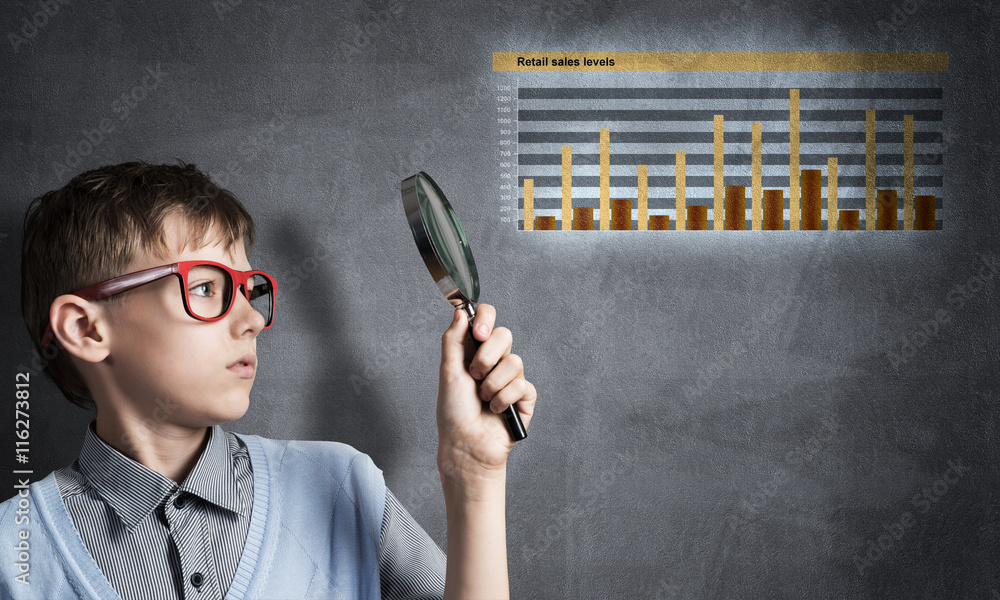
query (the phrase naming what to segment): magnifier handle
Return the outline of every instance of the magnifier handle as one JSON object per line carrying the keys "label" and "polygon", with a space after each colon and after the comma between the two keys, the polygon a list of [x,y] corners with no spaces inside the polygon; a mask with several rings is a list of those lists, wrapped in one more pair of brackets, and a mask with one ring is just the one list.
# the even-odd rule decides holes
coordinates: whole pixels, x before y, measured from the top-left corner
{"label": "magnifier handle", "polygon": [[[512,404],[499,414],[503,419],[512,438],[515,442],[520,441],[526,438],[527,434],[519,414]],[[474,352],[478,350],[482,343],[473,336],[472,331],[472,325],[476,312],[474,306],[470,303],[466,303],[463,308],[469,319],[469,325],[468,336],[472,340]]]}

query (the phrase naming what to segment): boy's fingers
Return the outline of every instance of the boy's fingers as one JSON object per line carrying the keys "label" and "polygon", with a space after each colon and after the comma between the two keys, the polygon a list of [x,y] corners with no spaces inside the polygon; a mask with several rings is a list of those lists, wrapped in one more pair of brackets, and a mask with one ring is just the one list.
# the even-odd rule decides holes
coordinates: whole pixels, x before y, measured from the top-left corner
{"label": "boy's fingers", "polygon": [[489,405],[489,409],[496,414],[506,410],[510,405],[515,405],[515,409],[519,412],[524,426],[527,427],[533,413],[534,404],[538,394],[533,384],[522,378],[517,378],[507,385],[494,396]]}
{"label": "boy's fingers", "polygon": [[510,354],[512,346],[512,333],[506,327],[499,327],[492,331],[488,340],[483,342],[470,363],[470,373],[474,379],[480,380],[493,369],[502,360]]}
{"label": "boy's fingers", "polygon": [[496,311],[493,306],[485,303],[481,303],[476,306],[476,316],[473,323],[473,334],[476,339],[481,342],[486,340],[492,332],[496,317]]}
{"label": "boy's fingers", "polygon": [[488,401],[495,394],[515,379],[519,377],[523,377],[523,362],[518,355],[508,353],[501,357],[501,358],[479,385],[479,396],[481,400]]}

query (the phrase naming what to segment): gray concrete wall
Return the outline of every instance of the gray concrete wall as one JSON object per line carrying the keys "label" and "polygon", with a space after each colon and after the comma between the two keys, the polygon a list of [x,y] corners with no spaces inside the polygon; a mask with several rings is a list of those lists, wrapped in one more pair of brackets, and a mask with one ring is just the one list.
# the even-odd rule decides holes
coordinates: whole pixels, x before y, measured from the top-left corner
{"label": "gray concrete wall", "polygon": [[[28,201],[85,169],[128,160],[195,162],[240,197],[256,219],[260,236],[251,262],[291,284],[281,296],[276,326],[259,338],[260,369],[248,414],[227,428],[271,437],[344,441],[370,453],[401,500],[439,543],[445,543],[444,510],[435,464],[434,408],[440,335],[452,314],[421,265],[403,217],[397,183],[420,168],[433,174],[454,202],[477,257],[485,301],[495,305],[540,396],[529,439],[510,456],[507,537],[514,598],[1000,598],[996,455],[998,450],[997,277],[983,266],[983,256],[999,255],[997,207],[996,3],[900,2],[560,2],[244,2],[88,3],[79,0],[41,18],[39,2],[5,2],[0,17],[7,44],[0,47],[3,191],[0,195],[0,271],[9,293],[0,298],[0,357],[10,394],[0,433],[0,497],[13,495],[13,374],[34,366],[18,298],[21,220]],[[611,50],[654,51],[948,51],[951,70],[939,79],[946,115],[943,232],[658,235],[569,233],[546,237],[526,234],[498,221],[495,84],[517,79],[490,71],[493,50]],[[91,416],[65,402],[53,385],[37,375],[32,384],[32,466],[39,477],[74,460]],[[84,157],[67,153],[105,120],[113,129]],[[952,309],[951,319],[925,340],[917,335],[938,309]],[[887,353],[904,351],[904,339],[919,346],[896,367]],[[956,479],[949,460],[968,467]],[[852,85],[848,74],[830,85]]]}

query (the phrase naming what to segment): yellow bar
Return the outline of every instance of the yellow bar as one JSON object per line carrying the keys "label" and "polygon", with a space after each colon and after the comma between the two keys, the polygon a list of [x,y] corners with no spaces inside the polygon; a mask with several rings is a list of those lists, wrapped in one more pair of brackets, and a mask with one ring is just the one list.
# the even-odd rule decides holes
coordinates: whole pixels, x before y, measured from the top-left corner
{"label": "yellow bar", "polygon": [[835,156],[828,158],[828,170],[827,174],[828,182],[828,230],[838,230],[839,226],[839,218],[837,194],[838,194],[837,182],[838,160]]}
{"label": "yellow bar", "polygon": [[680,231],[686,229],[686,156],[685,151],[676,151],[675,174],[675,185],[676,207],[675,226],[676,230]]}
{"label": "yellow bar", "polygon": [[789,230],[799,230],[800,209],[799,205],[800,191],[799,185],[800,167],[800,145],[799,136],[800,122],[799,107],[800,96],[799,89],[790,89],[790,152],[789,156],[790,178],[790,186],[789,201],[790,205],[789,222]]}
{"label": "yellow bar", "polygon": [[533,198],[533,179],[525,179],[523,183],[524,196],[523,217],[523,229],[526,231],[530,231],[534,229]]}
{"label": "yellow bar", "polygon": [[752,171],[751,194],[752,210],[751,208],[752,222],[752,230],[761,230],[762,222],[762,123],[752,123]]}
{"label": "yellow bar", "polygon": [[648,165],[638,165],[638,230],[647,230],[648,222],[648,198],[647,189],[648,169]]}
{"label": "yellow bar", "polygon": [[756,71],[948,71],[948,53],[944,52],[493,52],[493,71]]}
{"label": "yellow bar", "polygon": [[723,150],[724,142],[724,119],[723,115],[714,115],[714,201],[713,212],[714,230],[723,230],[724,220],[724,156]]}
{"label": "yellow bar", "polygon": [[610,129],[600,129],[600,230],[608,230],[610,226]]}
{"label": "yellow bar", "polygon": [[904,148],[903,152],[904,174],[903,197],[904,219],[904,230],[913,230],[914,224],[914,124],[913,115],[904,115],[904,129],[903,140]]}
{"label": "yellow bar", "polygon": [[875,110],[866,110],[866,167],[865,171],[866,181],[866,230],[874,231],[876,227],[876,117]]}
{"label": "yellow bar", "polygon": [[570,146],[562,146],[562,230],[572,230],[572,151]]}

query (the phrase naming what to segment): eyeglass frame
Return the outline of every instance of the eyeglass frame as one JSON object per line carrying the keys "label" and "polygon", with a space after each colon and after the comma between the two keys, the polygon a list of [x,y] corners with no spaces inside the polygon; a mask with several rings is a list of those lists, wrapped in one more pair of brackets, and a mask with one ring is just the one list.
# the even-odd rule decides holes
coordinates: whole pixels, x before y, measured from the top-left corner
{"label": "eyeglass frame", "polygon": [[[247,286],[248,277],[261,274],[271,286],[271,300],[270,313],[262,330],[270,328],[274,318],[277,286],[275,278],[265,272],[257,270],[239,271],[217,262],[196,260],[189,260],[145,269],[122,275],[86,287],[71,293],[86,300],[101,300],[173,275],[178,275],[181,287],[183,305],[188,315],[199,321],[212,322],[220,320],[227,316],[234,304],[238,289],[242,287],[244,296],[250,302],[250,290]],[[218,267],[227,272],[233,283],[233,290],[228,305],[222,314],[213,318],[200,317],[191,310],[188,301],[188,275],[192,267],[204,265]],[[54,332],[49,322],[41,340],[41,347],[45,348],[51,343]]]}

